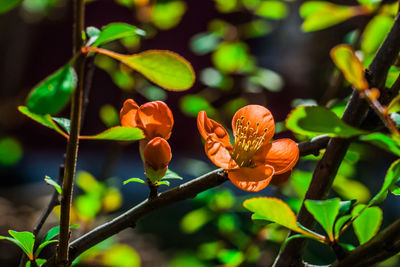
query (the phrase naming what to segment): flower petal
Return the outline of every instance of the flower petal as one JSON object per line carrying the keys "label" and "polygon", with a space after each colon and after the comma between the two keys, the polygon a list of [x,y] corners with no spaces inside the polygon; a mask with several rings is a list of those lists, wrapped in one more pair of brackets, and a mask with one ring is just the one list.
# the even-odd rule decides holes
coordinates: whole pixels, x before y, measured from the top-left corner
{"label": "flower petal", "polygon": [[134,100],[130,99],[127,99],[124,103],[122,108],[120,111],[121,126],[133,127],[137,127],[139,126],[137,120],[137,115],[139,107]]}
{"label": "flower petal", "polygon": [[289,179],[292,173],[292,170],[286,172],[285,173],[273,175],[272,179],[270,183],[270,185],[275,186],[281,186],[285,184]]}
{"label": "flower petal", "polygon": [[221,142],[227,147],[231,146],[230,142],[230,138],[229,135],[226,130],[222,125],[217,122],[213,120],[208,118],[206,112],[201,110],[198,114],[197,119],[197,123],[198,129],[200,133],[204,139],[205,141],[212,134],[214,134],[214,138],[216,138]]}
{"label": "flower petal", "polygon": [[230,171],[228,173],[228,177],[234,185],[243,190],[248,191],[256,192],[261,190],[268,186],[273,176],[274,172],[273,167],[266,164],[260,165],[253,168],[242,167],[238,170]]}
{"label": "flower petal", "polygon": [[299,158],[299,150],[297,144],[293,140],[289,139],[280,139],[270,143],[259,150],[253,158],[254,164],[268,164],[274,167],[275,174],[282,174],[290,170],[294,167],[297,162]]}
{"label": "flower petal", "polygon": [[275,130],[275,126],[274,119],[270,111],[266,108],[262,106],[258,105],[247,105],[236,112],[232,120],[232,127],[234,136],[236,136],[236,132],[239,130],[240,125],[244,125],[241,127],[246,127],[249,122],[248,129],[253,128],[254,130],[257,129],[257,136],[262,136],[265,134],[264,138],[266,144],[273,137]]}
{"label": "flower petal", "polygon": [[164,102],[160,101],[154,101],[143,104],[138,111],[138,118],[140,122],[143,126],[144,131],[148,139],[152,139],[156,137],[162,137],[167,140],[168,140],[171,134],[172,129],[174,122],[172,113],[168,106]]}
{"label": "flower petal", "polygon": [[217,166],[227,170],[231,169],[235,169],[239,168],[239,167],[233,159],[230,154],[230,149],[231,151],[232,147],[230,144],[227,148],[218,138],[217,139],[215,134],[210,134],[212,135],[209,135],[205,142],[205,151],[210,160]]}

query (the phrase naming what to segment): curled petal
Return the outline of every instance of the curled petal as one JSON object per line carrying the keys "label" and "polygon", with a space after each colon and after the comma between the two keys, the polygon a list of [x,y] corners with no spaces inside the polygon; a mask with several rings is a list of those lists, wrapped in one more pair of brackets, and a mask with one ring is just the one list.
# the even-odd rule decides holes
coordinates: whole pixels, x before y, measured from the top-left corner
{"label": "curled petal", "polygon": [[140,127],[140,125],[138,125],[137,119],[137,115],[139,107],[134,100],[130,99],[127,99],[124,103],[122,108],[120,111],[121,126],[134,127]]}
{"label": "curled petal", "polygon": [[268,186],[273,176],[274,172],[273,167],[266,164],[260,165],[254,168],[242,167],[238,170],[230,171],[228,173],[228,177],[234,185],[243,190],[248,191],[256,192],[261,190]]}
{"label": "curled petal", "polygon": [[197,123],[198,129],[200,133],[204,139],[205,141],[212,134],[214,134],[214,138],[216,138],[221,142],[227,147],[230,146],[230,140],[229,135],[223,126],[217,122],[213,120],[208,118],[206,112],[204,111],[200,111],[197,117]]}
{"label": "curled petal", "polygon": [[293,140],[289,139],[280,139],[270,143],[259,150],[253,158],[254,164],[268,164],[274,167],[275,174],[282,174],[290,170],[294,167],[297,162],[299,158],[299,150],[297,144]]}
{"label": "curled petal", "polygon": [[259,105],[247,105],[236,112],[232,120],[232,127],[234,136],[236,136],[236,133],[245,127],[252,128],[255,132],[257,129],[257,136],[262,136],[265,134],[264,138],[266,144],[273,137],[275,130],[275,126],[274,119],[270,111],[264,107]]}
{"label": "curled petal", "polygon": [[162,137],[167,140],[170,136],[174,122],[172,113],[168,106],[164,102],[160,101],[154,101],[143,104],[138,111],[138,118],[148,139],[152,139],[156,137]]}
{"label": "curled petal", "polygon": [[232,147],[230,144],[227,148],[218,138],[216,138],[215,134],[211,134],[207,139],[205,143],[205,151],[210,160],[217,166],[227,170],[231,169],[235,169],[239,168],[239,167],[233,159],[230,154],[230,149],[231,151]]}
{"label": "curled petal", "polygon": [[285,184],[289,179],[291,175],[292,171],[291,170],[286,172],[285,173],[273,175],[272,179],[270,183],[270,185],[275,186],[281,186]]}

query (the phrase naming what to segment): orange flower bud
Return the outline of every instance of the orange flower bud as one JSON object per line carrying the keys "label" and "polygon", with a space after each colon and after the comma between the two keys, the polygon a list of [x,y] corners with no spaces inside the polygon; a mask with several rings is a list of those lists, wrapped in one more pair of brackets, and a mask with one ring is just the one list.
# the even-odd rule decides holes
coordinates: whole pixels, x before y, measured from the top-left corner
{"label": "orange flower bud", "polygon": [[146,174],[151,181],[154,182],[162,178],[165,174],[168,168],[168,165],[171,160],[172,156],[171,149],[168,143],[165,139],[160,137],[156,137],[147,143],[144,150],[144,157]]}

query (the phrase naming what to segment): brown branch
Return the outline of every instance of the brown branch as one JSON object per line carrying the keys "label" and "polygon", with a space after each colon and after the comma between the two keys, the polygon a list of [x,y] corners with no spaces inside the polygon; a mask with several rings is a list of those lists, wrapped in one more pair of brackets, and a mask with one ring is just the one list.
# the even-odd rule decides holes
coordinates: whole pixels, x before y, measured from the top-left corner
{"label": "brown branch", "polygon": [[[312,181],[306,194],[305,199],[325,199],[328,194],[339,167],[350,144],[350,139],[332,138],[329,142],[325,153],[323,157],[319,162],[313,174]],[[394,62],[400,50],[400,20],[398,15],[390,32],[374,58],[366,74],[370,87],[380,88],[383,91],[387,73],[390,67]],[[307,241],[303,239],[296,239],[289,242],[283,252],[279,255],[274,264],[275,267],[304,266],[301,259],[302,251]],[[342,120],[351,125],[356,126],[360,125],[368,111],[368,106],[366,102],[361,99],[357,91],[354,91],[344,113]],[[308,228],[312,228],[315,222],[312,216],[306,209],[303,204],[298,216],[298,221],[304,226]]]}
{"label": "brown branch", "polygon": [[70,218],[70,208],[72,200],[73,183],[75,174],[79,142],[79,136],[81,121],[84,80],[85,62],[86,56],[80,52],[83,45],[82,33],[84,29],[84,24],[85,0],[74,0],[73,3],[74,10],[73,45],[73,55],[79,55],[76,60],[74,65],[77,72],[78,80],[78,86],[73,94],[71,104],[71,133],[68,140],[65,164],[64,178],[61,201],[60,227],[60,231],[56,262],[58,266],[68,266],[70,229],[69,230]]}

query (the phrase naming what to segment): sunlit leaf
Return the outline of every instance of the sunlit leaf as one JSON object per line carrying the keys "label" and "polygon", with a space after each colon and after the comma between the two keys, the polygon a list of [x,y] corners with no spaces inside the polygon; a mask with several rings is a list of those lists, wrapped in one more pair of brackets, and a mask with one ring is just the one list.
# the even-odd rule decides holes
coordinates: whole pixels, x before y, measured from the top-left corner
{"label": "sunlit leaf", "polygon": [[145,184],[147,184],[147,182],[142,179],[138,178],[132,178],[125,180],[123,183],[123,185],[126,185],[127,183],[134,182]]}
{"label": "sunlit leaf", "polygon": [[352,218],[352,215],[348,214],[350,215],[346,215],[339,218],[337,220],[335,223],[334,231],[335,235],[335,239],[338,239],[339,235],[340,237],[340,232],[345,224]]}
{"label": "sunlit leaf", "polygon": [[177,91],[185,90],[189,88],[193,85],[195,79],[195,75],[192,67],[189,62],[177,54],[173,52],[165,50],[149,50],[138,54],[130,55],[124,55],[102,49],[97,49],[96,51],[118,60],[147,77],[151,81],[163,88],[170,90]]}
{"label": "sunlit leaf", "polygon": [[49,176],[45,176],[45,178],[44,179],[46,183],[53,186],[60,195],[62,194],[62,189],[60,185],[50,177]]}
{"label": "sunlit leaf", "polygon": [[180,21],[182,17],[186,10],[186,3],[182,1],[171,1],[163,2],[157,1],[152,10],[152,21],[156,27],[164,30],[172,28],[176,26]]}
{"label": "sunlit leaf", "polygon": [[135,80],[131,74],[126,72],[119,69],[114,69],[111,75],[114,83],[119,87],[124,90],[129,91],[133,89],[135,84]]}
{"label": "sunlit leaf", "polygon": [[196,254],[185,252],[179,252],[178,254],[174,256],[172,260],[169,262],[168,267],[180,267],[184,266],[197,267],[206,267],[208,266],[199,259],[198,258]]}
{"label": "sunlit leaf", "polygon": [[0,138],[0,166],[10,166],[18,163],[20,159],[21,159],[23,154],[23,150],[21,145],[18,140],[12,137],[3,137],[5,138]]}
{"label": "sunlit leaf", "polygon": [[119,123],[120,119],[118,111],[112,106],[108,104],[101,106],[99,113],[101,119],[106,126],[109,127],[117,126]]}
{"label": "sunlit leaf", "polygon": [[213,215],[211,212],[204,208],[200,208],[200,209],[193,210],[186,214],[182,219],[180,224],[182,231],[188,234],[196,232],[207,223],[212,219]]}
{"label": "sunlit leaf", "polygon": [[59,112],[67,103],[69,99],[77,84],[77,76],[70,62],[63,67],[52,74],[33,88],[29,95],[27,99],[26,104],[30,111],[41,115],[46,114],[54,114]]}
{"label": "sunlit leaf", "polygon": [[289,181],[300,198],[303,199],[308,189],[312,177],[312,173],[298,170],[294,170]]}
{"label": "sunlit leaf", "polygon": [[387,111],[390,115],[390,113],[399,112],[400,110],[400,95],[397,96],[392,100],[388,106],[388,109]]}
{"label": "sunlit leaf", "polygon": [[251,68],[252,60],[248,52],[248,47],[245,43],[239,42],[233,42],[231,43],[225,42],[221,43],[214,53],[212,55],[212,59],[214,64],[218,69],[224,73],[244,72]]}
{"label": "sunlit leaf", "polygon": [[142,131],[138,128],[126,127],[120,126],[116,126],[105,130],[105,131],[95,135],[89,136],[80,136],[80,139],[102,140],[128,141],[134,141],[139,140],[144,138],[144,135]]}
{"label": "sunlit leaf", "polygon": [[12,9],[16,7],[22,0],[0,0],[0,14],[3,13],[7,12]]}
{"label": "sunlit leaf", "polygon": [[64,136],[65,135],[63,132],[56,124],[52,119],[52,118],[49,114],[41,115],[31,112],[27,107],[23,106],[19,106],[18,109],[21,113],[33,120],[41,124],[54,130]]}
{"label": "sunlit leaf", "polygon": [[323,107],[310,106],[310,107],[300,106],[295,109],[291,111],[286,120],[286,127],[290,130],[296,133],[311,137],[322,134],[326,134],[330,136],[337,136],[346,138],[351,137],[357,135],[365,134],[366,132],[359,129],[353,127],[347,124],[342,121],[331,111]]}
{"label": "sunlit leaf", "polygon": [[228,13],[233,12],[236,8],[238,4],[238,0],[228,0],[230,1],[222,0],[214,0],[216,3],[216,7],[218,10],[219,11],[223,13]]}
{"label": "sunlit leaf", "polygon": [[348,82],[352,84],[356,89],[361,90],[368,89],[369,87],[368,83],[365,78],[364,71],[364,67],[363,63],[359,60],[351,46],[342,44],[336,46],[332,49],[330,53],[331,57],[335,64],[341,71]]}
{"label": "sunlit leaf", "polygon": [[369,203],[368,206],[375,205],[379,204],[380,203],[385,200],[388,193],[389,188],[394,184],[400,181],[400,160],[398,160],[391,164],[391,165],[386,174],[384,182],[381,189]]}
{"label": "sunlit leaf", "polygon": [[83,171],[79,171],[76,176],[76,183],[78,187],[87,193],[95,193],[99,195],[100,195],[104,192],[105,187],[101,182],[97,181],[95,177],[91,174],[89,172]]}
{"label": "sunlit leaf", "polygon": [[377,132],[376,133],[372,133],[367,135],[360,136],[359,138],[360,140],[368,142],[380,148],[390,152],[398,156],[400,156],[400,144],[393,138],[389,135]]}
{"label": "sunlit leaf", "polygon": [[285,18],[288,14],[289,13],[288,8],[286,4],[280,1],[272,0],[268,0],[270,1],[262,1],[255,11],[255,14],[266,18],[273,19],[281,19]]}
{"label": "sunlit leaf", "polygon": [[103,209],[105,212],[109,212],[114,211],[120,208],[122,204],[122,196],[118,188],[114,187],[108,187],[104,193],[102,200]]}
{"label": "sunlit leaf", "polygon": [[190,116],[196,117],[199,112],[203,110],[204,111],[211,117],[215,116],[217,114],[216,111],[210,104],[206,99],[199,95],[193,95],[187,94],[180,99],[180,107],[182,111],[186,114]]}
{"label": "sunlit leaf", "polygon": [[[376,235],[380,228],[382,221],[383,216],[382,211],[379,207],[368,207],[355,219],[353,223],[353,227],[354,231],[358,238],[360,244],[364,244],[374,236]],[[366,205],[359,205],[354,208],[352,214],[355,215],[359,213]]]}
{"label": "sunlit leaf", "polygon": [[[8,230],[9,234],[19,243],[13,242],[16,244],[25,252],[29,259],[33,260],[33,251],[35,239],[35,236],[30,232],[25,232],[27,231],[21,232],[14,231],[12,230]],[[0,237],[2,240],[3,238],[4,237]]]}
{"label": "sunlit leaf", "polygon": [[102,204],[100,200],[98,195],[92,194],[83,194],[85,195],[80,195],[76,197],[74,201],[74,205],[80,217],[87,220],[91,220],[95,218],[95,217],[101,209]]}
{"label": "sunlit leaf", "polygon": [[158,186],[163,185],[170,186],[170,182],[168,181],[156,181],[155,185],[156,184]]}
{"label": "sunlit leaf", "polygon": [[387,74],[386,83],[385,81],[385,86],[389,88],[393,86],[395,82],[398,78],[400,74],[400,68],[398,66],[394,66],[394,65],[389,68],[389,72]]}
{"label": "sunlit leaf", "polygon": [[123,244],[117,244],[106,251],[102,256],[101,262],[106,266],[130,267],[139,267],[141,266],[141,262],[140,258],[138,254],[134,249],[127,245]]}
{"label": "sunlit leaf", "polygon": [[129,36],[136,35],[140,35],[144,36],[145,32],[142,30],[134,26],[125,23],[121,23],[120,22],[116,23],[111,23],[103,27],[98,35],[96,40],[93,44],[92,46],[95,47],[99,46],[105,43],[119,39]]}
{"label": "sunlit leaf", "polygon": [[229,266],[237,266],[244,260],[244,256],[242,252],[238,250],[231,250],[223,249],[218,253],[218,257],[221,262]]}
{"label": "sunlit leaf", "polygon": [[163,180],[174,179],[183,180],[183,179],[180,175],[175,172],[174,172],[169,169],[165,172],[167,173],[160,179]]}
{"label": "sunlit leaf", "polygon": [[65,118],[53,117],[52,116],[53,121],[57,122],[68,134],[70,134],[71,124],[71,123],[70,119]]}
{"label": "sunlit leaf", "polygon": [[[48,260],[44,259],[36,258],[35,261],[37,266],[42,266],[42,264],[43,264]],[[31,267],[31,262],[29,261],[27,262],[25,267]]]}
{"label": "sunlit leaf", "polygon": [[232,208],[235,203],[235,197],[231,191],[227,190],[221,190],[219,191],[218,191],[213,195],[209,204],[210,209],[216,211],[221,211],[225,210],[225,211],[231,208]]}
{"label": "sunlit leaf", "polygon": [[334,225],[337,215],[338,217],[340,206],[340,198],[335,198],[321,201],[315,200],[311,200],[307,199],[304,203],[307,209],[324,229],[327,233],[331,241],[335,240],[334,239],[334,235],[333,233],[334,229]]}
{"label": "sunlit leaf", "polygon": [[271,24],[271,23],[263,19],[258,19],[260,20],[253,20],[247,23],[238,26],[239,30],[243,36],[243,38],[255,38],[264,36],[272,32],[274,28]]}
{"label": "sunlit leaf", "polygon": [[362,46],[361,44],[362,51],[366,54],[371,54],[375,53],[389,32],[393,24],[393,18],[389,16],[381,14],[383,15],[378,15],[374,17],[368,24],[365,29],[363,33]]}
{"label": "sunlit leaf", "polygon": [[289,229],[302,234],[309,235],[317,236],[319,239],[318,235],[313,234],[311,231],[307,231],[302,228],[300,228],[296,220],[296,216],[287,204],[281,200],[276,198],[262,197],[254,198],[244,201],[243,206],[254,213],[253,216],[257,215],[255,219],[262,219],[273,222],[277,223]]}
{"label": "sunlit leaf", "polygon": [[369,189],[362,183],[358,181],[352,179],[348,179],[342,175],[337,175],[333,183],[333,187],[334,191],[338,193],[338,195],[345,199],[356,199],[361,203],[367,203],[370,198],[371,197]]}

